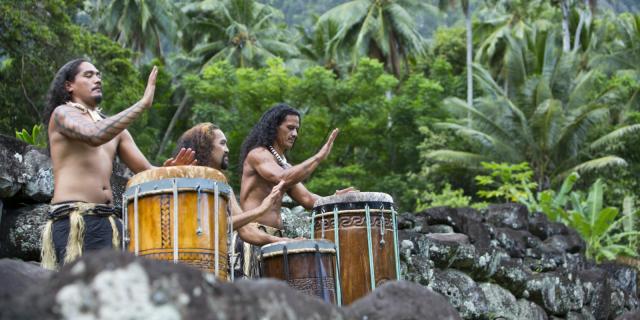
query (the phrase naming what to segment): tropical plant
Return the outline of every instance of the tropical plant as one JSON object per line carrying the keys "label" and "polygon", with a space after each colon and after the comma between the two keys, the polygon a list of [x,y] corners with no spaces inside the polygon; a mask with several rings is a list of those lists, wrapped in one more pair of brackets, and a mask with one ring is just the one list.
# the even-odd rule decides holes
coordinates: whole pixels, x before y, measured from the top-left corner
{"label": "tropical plant", "polygon": [[462,114],[458,114],[459,122],[446,122],[438,124],[439,128],[450,129],[474,143],[471,150],[436,150],[427,155],[437,161],[455,163],[468,168],[477,168],[480,161],[498,161],[515,163],[528,162],[534,171],[534,178],[539,190],[548,189],[552,182],[559,182],[571,172],[587,172],[611,166],[623,166],[628,164],[623,158],[603,152],[604,147],[640,129],[640,125],[635,124],[613,129],[608,126],[610,107],[607,103],[606,95],[619,89],[614,86],[601,86],[598,73],[593,71],[581,71],[575,54],[566,54],[558,50],[554,33],[538,32],[535,28],[521,39],[509,37],[508,70],[507,78],[509,85],[504,88],[498,85],[486,69],[476,65],[476,78],[486,95],[477,99],[473,109],[458,98],[445,99],[444,104],[449,110],[472,113],[473,123],[471,127],[460,124],[465,120]]}
{"label": "tropical plant", "polygon": [[163,38],[169,40],[168,43],[173,43],[178,36],[178,25],[181,18],[180,13],[171,1],[163,0],[95,0],[94,3],[88,2],[91,7],[88,11],[92,15],[98,30],[124,46],[142,54],[151,53],[157,58],[164,59]]}
{"label": "tropical plant", "polygon": [[458,207],[468,207],[471,202],[471,196],[464,196],[464,190],[458,189],[453,190],[450,184],[446,183],[443,189],[439,193],[426,191],[423,192],[418,199],[416,210],[417,212],[422,211],[431,207],[441,206]]}
{"label": "tropical plant", "polygon": [[[628,222],[628,218],[618,218],[619,212],[618,208],[612,207],[603,207],[603,200],[604,184],[600,178],[590,187],[587,197],[581,192],[572,192],[571,197],[572,210],[568,211],[568,226],[575,228],[585,241],[587,245],[586,256],[597,261],[606,260],[614,260],[618,255],[637,256],[637,248],[631,240],[640,236],[640,231],[633,230],[629,231],[624,231],[624,224]],[[633,217],[638,213],[633,213]]]}
{"label": "tropical plant", "polygon": [[399,0],[395,1],[385,0],[353,0],[337,6],[323,14],[319,19],[316,29],[321,29],[323,24],[336,24],[340,27],[337,32],[329,42],[327,48],[328,52],[345,49],[351,52],[351,61],[354,66],[362,56],[368,56],[376,59],[384,63],[386,69],[397,77],[401,74],[401,62],[406,60],[408,56],[416,54],[421,55],[424,51],[424,41],[417,28],[412,13],[429,5],[420,1]]}
{"label": "tropical plant", "polygon": [[531,181],[533,173],[526,162],[518,164],[500,163],[490,162],[492,163],[482,162],[481,164],[484,169],[490,171],[489,175],[479,175],[475,177],[476,182],[479,186],[491,188],[488,190],[481,190],[477,192],[478,196],[487,199],[496,199],[508,202],[515,202],[531,193],[531,190],[536,188],[536,183]]}
{"label": "tropical plant", "polygon": [[300,53],[290,40],[285,29],[275,22],[284,18],[282,12],[270,6],[259,3],[253,0],[206,0],[185,5],[182,10],[190,21],[186,27],[190,32],[183,35],[182,42],[184,48],[192,58],[199,62],[198,66],[205,66],[217,61],[225,60],[238,67],[253,67],[266,66],[267,59],[276,57],[285,58],[296,56]]}
{"label": "tropical plant", "polygon": [[35,146],[40,148],[44,148],[47,146],[46,137],[45,131],[43,131],[43,124],[37,124],[32,127],[31,133],[25,129],[15,132],[17,138],[27,143]]}

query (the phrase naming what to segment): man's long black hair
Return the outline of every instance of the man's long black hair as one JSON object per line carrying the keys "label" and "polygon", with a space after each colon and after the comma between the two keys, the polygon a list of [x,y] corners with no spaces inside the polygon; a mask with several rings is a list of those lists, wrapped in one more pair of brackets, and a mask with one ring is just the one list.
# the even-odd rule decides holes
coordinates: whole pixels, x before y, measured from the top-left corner
{"label": "man's long black hair", "polygon": [[263,114],[259,121],[254,126],[249,134],[242,143],[239,166],[240,175],[242,175],[244,161],[249,152],[255,148],[260,147],[266,147],[273,144],[277,136],[277,129],[283,122],[288,115],[294,115],[300,117],[300,113],[295,109],[284,103],[281,103],[274,106]]}
{"label": "man's long black hair", "polygon": [[75,77],[78,73],[80,64],[89,60],[84,59],[75,59],[66,63],[64,66],[59,69],[51,83],[48,93],[47,92],[46,105],[42,117],[45,128],[48,127],[51,115],[57,107],[71,101],[72,97],[70,93],[65,89],[65,81],[74,81]]}

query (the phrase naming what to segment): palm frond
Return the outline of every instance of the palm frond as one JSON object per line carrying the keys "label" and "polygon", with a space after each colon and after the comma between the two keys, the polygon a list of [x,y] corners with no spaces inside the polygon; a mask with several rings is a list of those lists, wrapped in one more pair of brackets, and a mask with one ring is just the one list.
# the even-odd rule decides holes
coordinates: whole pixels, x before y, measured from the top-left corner
{"label": "palm frond", "polygon": [[626,126],[617,129],[601,137],[595,141],[591,143],[589,147],[593,150],[600,150],[605,149],[607,145],[611,145],[630,134],[636,132],[640,130],[640,124],[636,124],[632,125]]}

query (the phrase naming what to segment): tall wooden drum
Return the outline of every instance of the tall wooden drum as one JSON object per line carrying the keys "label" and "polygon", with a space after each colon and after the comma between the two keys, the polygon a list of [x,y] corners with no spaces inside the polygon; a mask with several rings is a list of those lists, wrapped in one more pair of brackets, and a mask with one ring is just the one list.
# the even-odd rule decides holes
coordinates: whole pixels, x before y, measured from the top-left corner
{"label": "tall wooden drum", "polygon": [[336,304],[336,296],[335,292],[336,284],[336,272],[335,245],[328,241],[301,240],[297,241],[278,242],[266,245],[261,248],[261,276],[280,279],[285,281],[292,287],[309,295],[316,296],[328,303]]}
{"label": "tall wooden drum", "polygon": [[222,279],[228,279],[228,198],[231,190],[224,175],[216,169],[199,166],[176,166],[158,168],[141,172],[130,179],[123,197],[124,210],[123,214],[124,226],[123,248],[140,256],[155,259],[184,263],[213,274]]}
{"label": "tall wooden drum", "polygon": [[336,246],[337,265],[339,272],[337,293],[343,304],[348,304],[364,296],[386,281],[400,279],[400,271],[396,216],[396,212],[392,197],[386,193],[366,192],[352,192],[340,195],[325,197],[315,202],[312,214],[311,235],[317,239],[324,239],[334,242]]}

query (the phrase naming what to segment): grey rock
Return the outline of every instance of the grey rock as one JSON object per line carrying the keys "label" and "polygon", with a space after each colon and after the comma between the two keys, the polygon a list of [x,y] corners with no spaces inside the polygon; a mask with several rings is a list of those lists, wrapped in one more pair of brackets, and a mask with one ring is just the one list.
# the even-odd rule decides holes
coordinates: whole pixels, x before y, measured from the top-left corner
{"label": "grey rock", "polygon": [[637,310],[633,311],[627,312],[623,314],[616,318],[614,319],[619,320],[640,320],[640,310]]}
{"label": "grey rock", "polygon": [[450,226],[446,225],[442,225],[438,224],[440,225],[434,225],[428,226],[422,229],[421,231],[425,233],[454,233],[454,229]]}
{"label": "grey rock", "polygon": [[394,281],[387,282],[368,295],[354,302],[349,306],[345,308],[345,312],[346,318],[353,319],[385,320],[388,319],[430,319],[447,320],[462,319],[458,313],[441,294],[435,292],[425,287],[406,281]]}
{"label": "grey rock", "polygon": [[523,267],[521,262],[516,259],[505,259],[500,262],[497,270],[492,278],[496,283],[512,292],[516,297],[522,297],[527,288],[527,284],[533,276],[533,273],[525,267]]}
{"label": "grey rock", "polygon": [[514,296],[507,290],[495,284],[487,283],[481,283],[479,286],[487,300],[487,313],[494,319],[518,319],[519,307]]}
{"label": "grey rock", "polygon": [[509,255],[501,249],[493,249],[484,253],[479,253],[474,261],[469,274],[477,281],[485,281],[491,278],[498,270],[503,260],[509,259]]}
{"label": "grey rock", "polygon": [[571,274],[564,274],[556,272],[535,275],[527,282],[526,289],[531,300],[544,308],[546,312],[560,316],[566,315],[570,311],[580,310],[583,306],[584,302],[584,293],[580,283],[575,280],[575,275]]}
{"label": "grey rock", "polygon": [[[307,238],[311,238],[311,216],[302,206],[297,206],[292,208],[282,207],[281,210],[281,214],[285,231],[284,234],[286,237],[293,238],[302,237]],[[329,233],[325,234],[325,238],[333,239],[333,233]]]}
{"label": "grey rock", "polygon": [[40,267],[38,263],[26,262],[15,259],[8,259],[0,259],[0,283],[3,283],[0,287],[0,301],[6,301],[18,294],[20,294],[32,286],[40,285],[48,280],[52,272]]}
{"label": "grey rock", "polygon": [[131,255],[109,250],[105,250],[84,256],[52,276],[51,280],[28,290],[22,295],[8,301],[0,301],[1,319],[64,319],[133,318],[190,319],[200,318],[221,319],[344,319],[341,310],[314,297],[302,295],[282,282],[273,280],[239,281],[233,284],[219,281],[188,266],[138,258]]}
{"label": "grey rock", "polygon": [[544,320],[548,319],[547,315],[543,309],[538,305],[530,301],[524,299],[520,299],[517,301],[518,309],[517,319],[540,320]]}
{"label": "grey rock", "polygon": [[49,205],[45,204],[38,204],[34,205],[28,205],[14,209],[6,208],[5,214],[0,225],[0,257],[18,258],[24,260],[39,261],[40,257],[41,239],[41,231],[46,221],[46,215],[49,209]]}
{"label": "grey rock", "polygon": [[457,234],[430,234],[419,236],[415,241],[418,247],[418,251],[421,256],[433,261],[436,267],[443,268],[447,268],[452,267],[467,270],[471,268],[475,259],[475,248],[469,244],[466,236],[462,234]]}
{"label": "grey rock", "polygon": [[509,228],[517,230],[528,230],[529,217],[528,211],[524,205],[513,203],[507,203],[505,204],[490,205],[487,209],[488,213],[487,217],[487,221],[497,227]]}
{"label": "grey rock", "polygon": [[475,319],[480,318],[488,313],[488,302],[483,292],[473,280],[464,273],[454,269],[440,270],[436,269],[433,280],[429,285],[430,288],[446,297],[449,302],[460,314],[465,319]]}
{"label": "grey rock", "polygon": [[557,222],[553,222],[549,221],[546,215],[542,213],[538,212],[532,215],[529,219],[529,226],[528,228],[529,232],[543,240],[554,235],[567,234],[568,230],[567,231],[568,227],[561,223]]}
{"label": "grey rock", "polygon": [[21,191],[20,198],[27,199],[39,202],[47,202],[53,197],[53,176],[50,157],[46,155],[44,150],[40,150],[32,147],[28,147],[26,152],[23,156],[23,161],[21,169],[21,175],[19,179],[23,186]]}
{"label": "grey rock", "polygon": [[517,258],[521,258],[525,257],[527,248],[528,238],[532,236],[529,232],[507,228],[495,228],[496,235],[496,239],[499,246],[503,249],[512,257]]}

